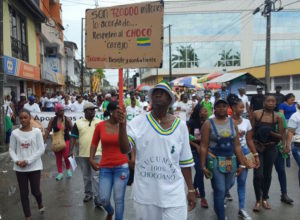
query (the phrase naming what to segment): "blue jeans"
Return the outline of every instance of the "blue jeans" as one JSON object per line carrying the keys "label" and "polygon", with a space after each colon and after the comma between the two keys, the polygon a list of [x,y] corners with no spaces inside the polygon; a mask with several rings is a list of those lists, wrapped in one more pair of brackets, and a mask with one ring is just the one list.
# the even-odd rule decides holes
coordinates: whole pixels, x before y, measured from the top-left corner
{"label": "blue jeans", "polygon": [[299,186],[300,188],[300,146],[295,146],[293,142],[292,145],[292,152],[293,156],[296,161],[296,164],[297,162],[299,168],[298,173]]}
{"label": "blue jeans", "polygon": [[192,151],[195,165],[194,164],[195,169],[196,173],[195,171],[194,184],[194,188],[199,190],[200,194],[200,197],[203,198],[205,197],[204,179],[204,174],[201,168],[200,161],[200,157],[197,152],[197,151],[194,150]]}
{"label": "blue jeans", "polygon": [[230,173],[222,173],[218,170],[218,166],[216,158],[214,161],[213,177],[211,180],[214,196],[213,194],[214,200],[214,209],[218,217],[218,220],[225,220],[225,214],[224,201],[226,192],[230,189],[235,174],[234,172]]}
{"label": "blue jeans", "polygon": [[128,164],[124,164],[124,165],[112,168],[101,168],[100,170],[99,183],[99,194],[100,202],[104,208],[108,213],[109,214],[113,214],[114,210],[110,202],[111,194],[113,189],[114,200],[115,204],[115,220],[121,220],[123,219],[124,209],[124,200],[126,188],[127,183],[129,175],[129,171]]}
{"label": "blue jeans", "polygon": [[[248,173],[248,169],[244,169],[242,173],[237,177],[237,189],[239,201],[239,209],[243,209],[245,208],[245,204],[246,188],[246,182]],[[249,153],[248,147],[247,146],[243,146],[242,149],[243,154],[246,155]],[[233,178],[232,186],[231,187],[233,186],[235,182],[235,178]]]}
{"label": "blue jeans", "polygon": [[278,179],[280,184],[281,189],[281,193],[282,195],[287,193],[287,181],[285,167],[285,160],[280,152],[278,152],[278,155],[274,163],[275,167],[275,169],[278,175]]}

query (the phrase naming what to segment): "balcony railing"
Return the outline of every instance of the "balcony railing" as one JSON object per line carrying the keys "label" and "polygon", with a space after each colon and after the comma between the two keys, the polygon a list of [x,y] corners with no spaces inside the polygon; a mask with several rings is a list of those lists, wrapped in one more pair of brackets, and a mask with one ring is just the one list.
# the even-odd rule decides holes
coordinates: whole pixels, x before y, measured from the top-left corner
{"label": "balcony railing", "polygon": [[23,44],[20,40],[16,39],[13,37],[11,37],[11,42],[12,56],[16,58],[20,59],[27,62],[29,61],[28,54],[28,48],[27,44]]}

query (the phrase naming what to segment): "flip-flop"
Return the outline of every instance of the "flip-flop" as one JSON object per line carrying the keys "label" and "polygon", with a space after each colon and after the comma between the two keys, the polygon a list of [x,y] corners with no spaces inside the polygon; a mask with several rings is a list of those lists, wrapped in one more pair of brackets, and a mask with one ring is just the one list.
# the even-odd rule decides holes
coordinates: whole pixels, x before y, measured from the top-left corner
{"label": "flip-flop", "polygon": [[260,212],[261,206],[261,202],[256,202],[254,207],[253,210],[255,212]]}
{"label": "flip-flop", "polygon": [[271,207],[269,203],[268,204],[267,200],[263,200],[262,202],[262,206],[266,209],[271,209]]}

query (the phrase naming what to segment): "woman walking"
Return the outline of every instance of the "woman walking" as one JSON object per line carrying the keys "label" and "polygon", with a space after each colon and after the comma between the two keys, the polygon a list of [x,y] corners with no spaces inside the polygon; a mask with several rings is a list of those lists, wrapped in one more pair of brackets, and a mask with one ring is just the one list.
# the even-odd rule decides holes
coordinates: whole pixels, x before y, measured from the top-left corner
{"label": "woman walking", "polygon": [[[52,129],[54,133],[60,132],[58,135],[62,135],[61,140],[62,138],[65,142],[65,146],[62,150],[55,152],[57,169],[58,171],[58,175],[56,176],[56,180],[59,181],[63,178],[63,166],[62,159],[64,158],[65,165],[67,170],[67,174],[68,178],[72,178],[72,173],[70,169],[70,163],[68,159],[69,153],[69,148],[70,138],[69,134],[72,129],[72,123],[70,119],[64,115],[64,109],[63,105],[58,103],[55,107],[55,112],[56,116],[51,118],[51,119],[48,125],[44,138],[45,143],[51,130],[52,132]],[[55,138],[60,138],[57,136],[55,136]]]}
{"label": "woman walking", "polygon": [[287,119],[287,123],[289,119],[290,119],[291,115],[295,113],[297,110],[296,111],[295,97],[293,93],[290,93],[285,96],[285,101],[279,105],[279,111],[283,114],[284,114],[286,121]]}
{"label": "woman walking", "polygon": [[45,150],[43,140],[42,134],[40,130],[32,127],[30,123],[31,117],[30,112],[25,109],[19,111],[20,122],[21,124],[21,128],[16,129],[12,132],[9,149],[9,153],[14,163],[14,168],[13,168],[16,172],[17,179],[19,187],[21,200],[22,205],[24,214],[27,220],[31,220],[31,210],[30,210],[28,182],[30,182],[31,192],[35,198],[37,202],[39,211],[42,213],[45,211],[42,201],[42,195],[40,189],[40,185],[41,171],[43,168],[41,157]]}
{"label": "woman walking", "polygon": [[[228,191],[232,183],[235,173],[238,175],[243,171],[244,164],[243,159],[243,154],[240,145],[239,139],[237,135],[238,131],[231,118],[227,117],[228,104],[224,99],[219,99],[214,103],[215,117],[210,119],[205,122],[201,129],[201,167],[206,177],[211,179],[214,195],[214,208],[218,218],[218,220],[225,220],[225,212],[224,203],[225,195]],[[236,156],[240,165],[237,169]],[[207,158],[208,155],[208,161],[207,168],[205,163]]]}
{"label": "woman walking", "polygon": [[[121,153],[118,140],[119,136],[118,132],[119,130],[119,124],[117,118],[117,111],[115,111],[119,108],[117,102],[110,102],[107,107],[104,117],[108,117],[109,115],[109,119],[98,124],[95,129],[90,151],[90,162],[94,170],[100,170],[99,183],[99,194],[100,202],[108,214],[107,215],[106,220],[111,220],[115,212],[115,220],[122,220],[124,212],[124,200],[127,182],[128,181],[129,173],[128,161],[127,156]],[[102,144],[102,159],[99,165],[94,159],[97,147],[100,140]],[[114,195],[115,211],[110,202],[112,190]]]}
{"label": "woman walking", "polygon": [[[254,212],[259,212],[261,208],[261,204],[265,209],[271,209],[271,207],[267,200],[268,198],[268,194],[271,183],[273,165],[277,157],[278,152],[277,145],[281,140],[284,147],[285,145],[284,141],[283,123],[281,118],[274,110],[276,106],[276,100],[273,94],[266,94],[264,100],[264,108],[260,110],[255,111],[251,120],[251,124],[253,129],[251,131],[251,136],[254,140],[255,146],[259,154],[260,166],[259,168],[255,168],[254,171],[253,183],[256,197],[256,203],[253,209]],[[276,124],[278,127],[278,134],[276,131]]]}
{"label": "woman walking", "polygon": [[[228,101],[232,109],[233,113],[232,119],[234,123],[238,129],[238,135],[240,143],[241,148],[243,153],[249,159],[248,168],[259,168],[260,164],[257,151],[256,151],[254,143],[252,138],[250,132],[252,128],[251,124],[249,120],[244,118],[244,110],[245,106],[242,100],[237,97],[239,96],[233,95],[228,96]],[[239,211],[238,215],[245,220],[251,220],[251,218],[245,209],[246,189],[246,183],[248,170],[245,166],[241,174],[237,178],[237,189],[239,201]],[[252,159],[251,152],[254,157],[255,161],[250,160]]]}
{"label": "woman walking", "polygon": [[190,119],[187,123],[188,129],[189,129],[190,139],[190,144],[195,164],[194,166],[196,171],[194,179],[194,187],[196,191],[196,195],[201,198],[201,206],[204,208],[208,208],[208,204],[205,195],[204,180],[204,176],[203,172],[201,168],[200,159],[200,150],[201,136],[200,131],[202,126],[208,117],[208,113],[206,108],[204,107],[203,107],[200,103],[195,106],[193,113],[191,115]]}

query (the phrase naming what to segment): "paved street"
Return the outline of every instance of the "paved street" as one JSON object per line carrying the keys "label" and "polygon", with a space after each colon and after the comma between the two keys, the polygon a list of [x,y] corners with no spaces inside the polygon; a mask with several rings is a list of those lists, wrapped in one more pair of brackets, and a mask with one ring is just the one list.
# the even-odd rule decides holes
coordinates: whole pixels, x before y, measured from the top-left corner
{"label": "paved street", "polygon": [[[43,199],[46,210],[43,216],[39,214],[36,203],[31,195],[31,203],[32,219],[50,220],[54,219],[59,220],[82,220],[87,219],[91,220],[96,219],[98,220],[105,219],[105,211],[94,208],[92,202],[85,204],[82,202],[83,194],[83,183],[80,171],[78,168],[71,179],[64,178],[61,182],[56,182],[55,178],[56,174],[55,158],[54,155],[48,147],[43,157],[44,167],[42,174],[41,187],[43,195]],[[293,220],[299,219],[300,213],[300,190],[298,185],[296,164],[292,158],[292,167],[287,170],[288,180],[288,188],[289,194],[295,201],[294,206],[285,205],[280,202],[280,189],[278,183],[276,171],[273,174],[273,180],[270,192],[270,202],[272,206],[272,210],[268,211],[264,210],[259,214],[255,214],[251,211],[255,201],[252,180],[252,170],[249,175],[247,186],[247,195],[246,208],[255,220],[269,219],[284,220],[288,219]],[[0,154],[0,214],[3,220],[16,220],[23,219],[23,213],[15,174],[12,170],[12,163],[7,153]],[[208,219],[212,220],[216,219],[213,209],[212,192],[209,181],[206,181],[206,188],[207,198],[210,206],[207,210],[200,207],[200,202],[198,199],[197,208],[189,214],[188,220]],[[127,187],[127,192],[125,206],[125,215],[124,219],[129,220],[135,219],[131,196],[131,187]],[[229,203],[226,210],[228,219],[238,219],[237,214],[237,201],[236,186],[231,191],[235,201]]]}

